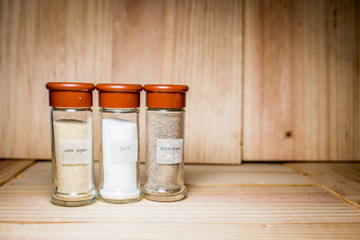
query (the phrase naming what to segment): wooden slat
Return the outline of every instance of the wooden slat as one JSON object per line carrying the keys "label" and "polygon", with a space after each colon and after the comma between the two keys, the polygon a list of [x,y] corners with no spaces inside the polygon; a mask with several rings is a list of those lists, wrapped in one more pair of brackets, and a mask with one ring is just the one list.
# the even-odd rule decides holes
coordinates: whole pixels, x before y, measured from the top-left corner
{"label": "wooden slat", "polygon": [[290,168],[294,169],[300,173],[307,176],[314,181],[322,186],[330,192],[334,194],[360,209],[360,164],[354,163],[343,164],[339,163],[329,163],[323,164],[317,163],[307,164],[303,163],[303,164],[297,163],[299,164],[287,164]]}
{"label": "wooden slat", "polygon": [[[8,239],[17,238],[38,239],[45,239],[51,237],[57,239],[71,238],[84,239],[104,238],[109,239],[121,238],[130,239],[166,239],[202,238],[215,239],[290,239],[358,239],[360,232],[360,218],[359,211],[321,188],[309,185],[279,186],[272,185],[273,180],[267,185],[225,185],[217,186],[196,184],[204,179],[193,177],[194,184],[189,184],[187,198],[182,201],[173,203],[160,203],[143,200],[134,204],[120,205],[106,204],[99,201],[92,205],[79,208],[67,208],[54,206],[50,202],[49,194],[51,187],[51,167],[49,162],[38,162],[22,174],[24,178],[14,180],[0,188],[0,237]],[[230,173],[249,174],[253,172],[262,173],[270,178],[276,178],[280,184],[284,182],[283,174],[290,174],[291,170],[282,165],[268,166],[264,164],[246,164],[235,170],[233,167],[219,167],[220,175],[224,174],[227,168]],[[204,169],[196,170],[196,166],[187,166],[188,179],[195,175],[200,175]],[[234,177],[232,183],[242,183],[241,179]],[[215,170],[212,175],[217,179]],[[298,176],[295,171],[291,174]],[[212,171],[217,167],[213,165]],[[253,182],[258,182],[254,177]],[[229,183],[230,179],[224,181]]]}
{"label": "wooden slat", "polygon": [[244,65],[244,113],[243,160],[283,160],[360,160],[359,144],[360,140],[360,122],[359,107],[360,103],[359,66],[360,17],[359,13],[360,7],[358,1],[351,0],[339,1],[280,1],[245,0]]}
{"label": "wooden slat", "polygon": [[[45,113],[48,117],[47,108],[42,109],[46,104],[46,98],[40,98],[46,94],[41,94],[39,87],[31,84],[32,78],[31,73],[35,66],[34,61],[36,38],[35,34],[37,13],[37,4],[33,1],[0,1],[0,80],[0,89],[4,89],[0,97],[0,110],[1,114],[0,121],[0,136],[1,140],[0,149],[0,157],[5,158],[33,158],[32,154],[37,155],[38,148],[33,146],[36,136],[42,136],[42,133],[49,132],[49,127],[48,121],[41,121],[41,114]],[[43,150],[50,150],[50,144],[42,144]],[[39,121],[31,121],[34,117]],[[37,127],[41,124],[43,128]],[[41,87],[43,91],[43,85]]]}
{"label": "wooden slat", "polygon": [[16,176],[18,174],[33,164],[36,161],[30,160],[0,160],[0,186],[4,185],[6,183]]}
{"label": "wooden slat", "polygon": [[314,184],[309,179],[299,176],[289,169],[284,168],[283,164],[246,164],[239,166],[213,166],[185,165],[185,183],[192,185],[256,185],[279,186],[308,186]]}
{"label": "wooden slat", "polygon": [[198,223],[185,223],[175,224],[166,223],[162,224],[156,223],[144,223],[138,224],[120,223],[108,223],[104,224],[92,223],[70,223],[54,224],[50,223],[32,224],[11,224],[5,223],[1,224],[2,228],[0,234],[6,239],[16,239],[20,237],[26,237],[26,239],[67,239],[71,238],[82,239],[111,239],[164,239],[168,238],[175,239],[272,239],[332,239],[336,240],[341,239],[358,239],[359,233],[359,223],[327,223],[326,230],[323,223],[299,223],[277,224],[253,224],[249,223],[227,224],[215,224],[210,230],[208,224]]}
{"label": "wooden slat", "polygon": [[[14,1],[0,0],[0,89],[4,90],[0,97],[0,135],[1,139],[0,152],[0,158],[50,158],[50,124],[48,100],[48,94],[44,84],[49,81],[62,81],[95,82],[110,81],[111,77],[112,13],[111,0],[73,1],[69,0],[63,1],[52,0],[48,1],[25,0],[21,1]],[[94,142],[98,142],[98,130],[96,126]],[[94,118],[95,127],[98,119]],[[99,147],[95,147],[96,155]],[[96,107],[97,102],[94,97]]]}
{"label": "wooden slat", "polygon": [[328,46],[328,75],[329,89],[328,102],[329,106],[328,111],[329,117],[328,130],[328,136],[329,142],[328,144],[329,158],[337,160],[360,160],[360,84],[360,23],[360,5],[359,1],[351,0],[342,1],[342,0],[329,1],[327,11],[327,16]]}
{"label": "wooden slat", "polygon": [[[309,186],[314,185],[312,181],[305,177],[300,176],[290,169],[281,164],[248,164],[238,166],[227,166],[195,165],[185,165],[184,169],[185,177],[185,183],[188,185],[226,185],[230,186],[235,185],[248,185],[289,186]],[[19,184],[31,183],[34,184],[48,184],[51,179],[51,166],[50,161],[46,163],[38,163],[36,167],[27,170],[27,174],[30,175],[39,176],[39,178],[19,179],[15,180]],[[145,181],[145,168],[144,164],[140,164],[140,181],[143,185]],[[99,178],[99,164],[97,161],[94,165],[95,180],[98,185]]]}
{"label": "wooden slat", "polygon": [[[112,82],[150,83],[188,84],[190,88],[187,98],[185,157],[186,162],[205,163],[240,163],[241,122],[242,60],[242,1],[229,0],[223,1],[161,1],[114,1],[114,36]],[[143,106],[141,117],[141,126],[145,126]],[[145,94],[143,93],[142,106],[145,105]],[[144,130],[140,138],[144,140]],[[144,144],[143,140],[142,145],[145,151]]]}

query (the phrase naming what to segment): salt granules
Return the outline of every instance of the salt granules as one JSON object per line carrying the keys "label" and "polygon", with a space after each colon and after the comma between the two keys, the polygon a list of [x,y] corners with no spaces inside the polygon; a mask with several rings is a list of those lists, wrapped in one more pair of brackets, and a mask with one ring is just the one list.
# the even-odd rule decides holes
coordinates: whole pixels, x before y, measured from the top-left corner
{"label": "salt granules", "polygon": [[111,118],[104,118],[102,121],[102,149],[103,179],[103,184],[100,193],[103,198],[117,200],[138,198],[141,193],[137,183],[138,175],[138,128],[137,123],[121,119]]}

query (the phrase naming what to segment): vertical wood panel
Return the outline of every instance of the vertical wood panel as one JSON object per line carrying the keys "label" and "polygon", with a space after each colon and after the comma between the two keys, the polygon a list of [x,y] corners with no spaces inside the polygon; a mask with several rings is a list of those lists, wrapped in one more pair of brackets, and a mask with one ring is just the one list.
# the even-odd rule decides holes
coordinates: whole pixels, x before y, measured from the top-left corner
{"label": "vertical wood panel", "polygon": [[359,160],[360,156],[358,148],[360,135],[359,130],[360,120],[358,107],[360,103],[359,98],[359,14],[359,4],[355,1],[245,1],[244,65],[244,145],[243,152],[244,160]]}
{"label": "vertical wood panel", "polygon": [[330,92],[329,99],[329,155],[330,159],[339,160],[360,160],[360,63],[360,5],[359,1],[352,1],[348,0],[344,1],[338,0],[336,1],[330,1],[327,10],[328,53],[329,91]]}
{"label": "vertical wood panel", "polygon": [[[0,88],[2,92],[0,95],[0,122],[1,130],[0,141],[1,157],[12,156],[26,156],[32,153],[36,154],[39,153],[37,147],[30,147],[37,139],[33,135],[33,115],[36,120],[38,112],[37,113],[36,100],[38,92],[33,85],[30,73],[35,66],[33,58],[35,54],[35,33],[37,10],[37,3],[29,1],[22,2],[16,1],[0,1],[0,13],[0,43]],[[42,128],[35,130],[42,132]],[[44,124],[46,128],[49,124]]]}
{"label": "vertical wood panel", "polygon": [[[111,80],[111,54],[112,26],[111,1],[39,1],[31,0],[29,1],[1,1],[1,48],[0,89],[5,90],[1,97],[0,111],[1,115],[0,122],[1,134],[0,157],[37,158],[50,158],[50,132],[48,98],[48,93],[45,88],[45,83],[49,81],[61,81],[96,82],[107,81]],[[96,129],[95,139],[97,140],[98,129]],[[99,148],[95,148],[96,153]]]}
{"label": "vertical wood panel", "polygon": [[[164,83],[188,84],[190,88],[187,98],[186,135],[186,154],[185,158],[187,162],[208,163],[240,163],[241,118],[242,30],[242,1],[115,1],[114,3],[114,14],[113,67],[112,76],[113,82]],[[142,126],[144,126],[144,108],[142,108]]]}
{"label": "vertical wood panel", "polygon": [[[353,0],[286,1],[276,0],[269,1],[253,0],[244,2],[235,0],[216,1],[212,0],[178,1],[173,0],[135,1],[117,0],[99,1],[93,0],[85,1],[0,0],[0,88],[3,92],[0,96],[0,158],[50,158],[50,142],[48,97],[44,85],[48,81],[117,82],[132,83],[181,83],[190,85],[187,101],[186,138],[186,161],[202,163],[239,163],[241,156],[241,137],[243,125],[243,159],[250,160],[360,160],[360,124],[359,47],[360,3]],[[98,127],[97,106],[94,111],[95,139],[95,156],[98,157]],[[244,72],[244,122],[242,124],[242,76]],[[141,129],[144,140],[144,107],[142,107]],[[244,33],[244,62],[242,58],[243,29]],[[143,92],[141,105],[145,105]],[[97,105],[97,92],[94,98]]]}
{"label": "vertical wood panel", "polygon": [[[160,76],[162,49],[162,45],[165,41],[162,32],[162,19],[164,14],[164,1],[157,0],[153,1],[130,1],[118,0],[113,2],[113,38],[112,53],[113,57],[112,66],[112,83],[130,83],[137,84],[156,83]],[[145,95],[142,91],[141,96],[140,121],[140,160],[144,163],[145,157]]]}

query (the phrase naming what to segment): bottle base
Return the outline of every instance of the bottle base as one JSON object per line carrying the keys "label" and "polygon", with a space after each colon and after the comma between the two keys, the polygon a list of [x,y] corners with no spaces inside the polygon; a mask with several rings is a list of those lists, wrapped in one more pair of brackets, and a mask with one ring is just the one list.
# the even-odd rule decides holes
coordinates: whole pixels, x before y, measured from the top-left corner
{"label": "bottle base", "polygon": [[113,204],[125,204],[138,202],[142,197],[141,193],[139,196],[135,198],[125,199],[112,199],[106,198],[100,195],[99,198],[102,202]]}
{"label": "bottle base", "polygon": [[69,194],[68,198],[67,195],[60,194],[56,192],[53,190],[51,194],[51,202],[56,205],[58,206],[75,207],[88,205],[93,203],[97,198],[97,192],[94,188],[93,190],[86,194],[71,196]]}
{"label": "bottle base", "polygon": [[179,201],[185,198],[186,192],[186,188],[187,187],[183,186],[180,191],[173,193],[165,193],[153,192],[149,192],[144,189],[143,193],[144,197],[145,198],[152,201],[161,202],[170,202]]}
{"label": "bottle base", "polygon": [[142,197],[142,193],[140,189],[136,188],[134,190],[130,191],[112,191],[107,189],[102,186],[100,186],[99,197],[101,201],[108,203],[120,204],[133,203],[139,201]]}

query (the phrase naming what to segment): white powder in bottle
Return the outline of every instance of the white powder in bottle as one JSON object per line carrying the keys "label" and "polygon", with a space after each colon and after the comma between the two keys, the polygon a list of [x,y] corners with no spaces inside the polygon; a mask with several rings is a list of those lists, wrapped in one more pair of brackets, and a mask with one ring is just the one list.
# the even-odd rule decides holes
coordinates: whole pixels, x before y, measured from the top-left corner
{"label": "white powder in bottle", "polygon": [[133,122],[119,119],[105,118],[102,121],[102,153],[103,175],[103,184],[100,191],[101,196],[106,199],[122,200],[135,198],[138,197],[141,193],[137,183],[138,165],[138,131],[137,124]]}
{"label": "white powder in bottle", "polygon": [[92,169],[90,165],[92,162],[92,122],[90,117],[87,122],[70,119],[63,119],[54,121],[53,125],[55,149],[55,157],[56,161],[55,164],[56,172],[54,180],[54,183],[57,188],[58,194],[65,194],[76,195],[80,193],[87,193],[93,189]]}

